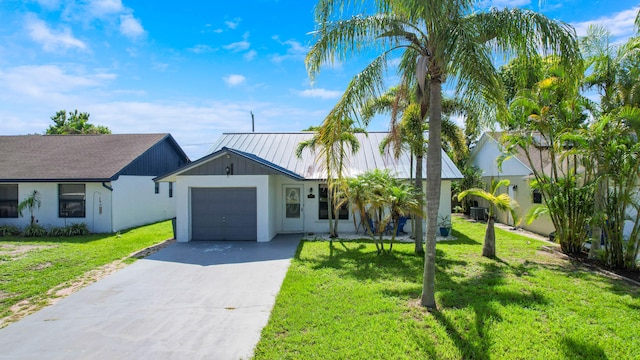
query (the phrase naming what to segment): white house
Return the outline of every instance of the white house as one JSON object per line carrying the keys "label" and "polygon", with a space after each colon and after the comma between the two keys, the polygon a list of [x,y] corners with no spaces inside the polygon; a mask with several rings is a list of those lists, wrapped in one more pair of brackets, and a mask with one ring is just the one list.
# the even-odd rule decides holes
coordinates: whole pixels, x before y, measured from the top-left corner
{"label": "white house", "polygon": [[106,135],[46,135],[0,136],[0,225],[12,225],[23,227],[29,224],[30,216],[26,210],[20,218],[17,209],[19,203],[35,190],[40,194],[41,207],[33,211],[38,223],[45,227],[60,227],[76,223],[85,223],[92,233],[108,233],[175,217],[175,200],[172,183],[157,184],[151,179],[169,172],[191,162],[170,134],[111,134]]}
{"label": "white house", "polygon": [[[542,203],[542,197],[540,193],[531,189],[528,182],[533,178],[533,171],[531,166],[541,169],[548,165],[545,156],[536,156],[532,158],[535,164],[531,165],[522,151],[502,162],[502,167],[498,166],[498,159],[506,154],[500,142],[503,132],[484,132],[470,155],[471,164],[482,170],[482,176],[488,189],[492,178],[496,180],[506,179],[510,180],[510,185],[507,191],[510,197],[518,203],[519,207],[516,211],[521,219],[525,217],[531,207],[536,204]],[[523,220],[520,225],[524,229],[547,236],[556,229],[548,217],[542,217],[528,224]],[[513,220],[508,213],[500,212],[497,216],[497,220],[506,224],[513,225]],[[478,199],[479,207],[487,207],[488,203],[482,199]]]}
{"label": "white house", "polygon": [[[328,231],[328,212],[324,166],[310,150],[306,149],[300,158],[295,156],[295,151],[299,143],[310,139],[314,134],[310,132],[293,133],[224,133],[214,146],[212,153],[171,173],[155,179],[159,182],[175,182],[177,201],[177,240],[183,242],[194,240],[252,240],[262,242],[270,241],[277,233],[312,233]],[[356,134],[360,147],[360,151],[346,160],[347,168],[345,176],[356,176],[372,169],[388,169],[399,178],[410,179],[411,169],[410,155],[404,153],[398,160],[388,154],[380,154],[379,144],[388,133],[378,132]],[[462,178],[461,173],[443,151],[440,215],[450,214],[451,204],[451,180]],[[341,229],[354,230],[350,211],[340,211]]]}

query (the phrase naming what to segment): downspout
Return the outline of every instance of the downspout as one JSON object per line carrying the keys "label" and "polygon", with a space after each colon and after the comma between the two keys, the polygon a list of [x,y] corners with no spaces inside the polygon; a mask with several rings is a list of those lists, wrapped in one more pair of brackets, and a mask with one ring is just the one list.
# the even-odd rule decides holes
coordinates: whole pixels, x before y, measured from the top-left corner
{"label": "downspout", "polygon": [[[113,196],[111,193],[110,200],[110,215],[111,231],[114,232],[113,225]],[[102,186],[111,192],[113,192],[113,188],[110,186],[106,184],[107,183],[103,181],[102,184]]]}

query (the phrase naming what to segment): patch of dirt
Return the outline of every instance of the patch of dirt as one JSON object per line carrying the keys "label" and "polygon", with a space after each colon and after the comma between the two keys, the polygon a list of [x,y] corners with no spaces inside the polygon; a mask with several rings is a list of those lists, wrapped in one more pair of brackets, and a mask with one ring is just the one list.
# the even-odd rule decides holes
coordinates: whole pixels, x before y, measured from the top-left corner
{"label": "patch of dirt", "polygon": [[15,244],[6,244],[0,243],[0,255],[8,256],[12,258],[17,259],[21,257],[25,254],[30,251],[44,249],[52,247],[52,246],[41,245]]}
{"label": "patch of dirt", "polygon": [[[26,299],[14,305],[9,309],[10,315],[0,319],[0,329],[29,315],[47,306],[52,305],[64,298],[83,288],[127,266],[125,258],[105,265],[99,268],[92,270],[77,278],[69,282],[60,285],[48,291],[45,298],[34,298]],[[150,247],[129,255],[127,258],[144,258],[175,242],[176,240],[172,239]],[[0,291],[0,300],[4,294]],[[39,246],[31,246],[31,250]],[[39,248],[47,248],[42,246]]]}

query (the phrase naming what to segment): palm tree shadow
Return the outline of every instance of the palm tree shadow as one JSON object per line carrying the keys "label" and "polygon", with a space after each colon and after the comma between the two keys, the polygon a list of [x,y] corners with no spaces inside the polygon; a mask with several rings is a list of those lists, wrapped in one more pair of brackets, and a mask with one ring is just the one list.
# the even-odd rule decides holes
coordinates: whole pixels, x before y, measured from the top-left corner
{"label": "palm tree shadow", "polygon": [[[548,303],[543,295],[536,291],[529,292],[505,290],[506,274],[510,273],[523,274],[527,273],[527,265],[514,267],[502,259],[496,258],[491,262],[483,262],[479,264],[478,275],[470,277],[465,276],[463,281],[458,281],[456,273],[448,268],[456,268],[459,264],[449,264],[447,258],[439,258],[436,263],[438,268],[436,281],[439,285],[440,297],[439,296],[440,308],[432,313],[435,319],[445,328],[451,339],[462,354],[463,358],[489,359],[492,341],[489,335],[492,323],[504,321],[498,306],[517,305],[526,308]],[[472,308],[475,320],[472,327],[462,328],[448,317],[446,309],[463,309]]]}

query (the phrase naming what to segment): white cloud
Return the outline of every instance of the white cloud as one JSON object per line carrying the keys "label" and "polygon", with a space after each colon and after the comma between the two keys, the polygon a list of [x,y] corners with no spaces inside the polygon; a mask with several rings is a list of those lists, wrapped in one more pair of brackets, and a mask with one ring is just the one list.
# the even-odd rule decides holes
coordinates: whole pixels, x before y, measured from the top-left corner
{"label": "white cloud", "polygon": [[299,95],[303,97],[310,98],[334,99],[339,98],[344,93],[340,91],[335,91],[323,89],[308,89],[299,92]]}
{"label": "white cloud", "polygon": [[575,23],[570,24],[575,27],[578,36],[585,36],[589,25],[599,25],[607,28],[614,37],[628,37],[632,35],[634,31],[634,21],[639,9],[638,7],[634,7],[634,8],[616,13],[610,16],[604,16],[593,20]]}
{"label": "white cloud", "polygon": [[303,59],[308,51],[308,48],[297,41],[293,40],[281,41],[277,35],[271,38],[287,48],[286,54],[273,54],[270,59],[275,63],[280,63],[285,60],[292,59]]}
{"label": "white cloud", "polygon": [[96,17],[101,18],[107,16],[124,12],[125,8],[120,0],[95,0],[87,3],[87,11],[92,15]]}
{"label": "white cloud", "polygon": [[78,72],[81,68],[71,64],[68,69],[53,65],[43,65],[41,66],[21,66],[0,70],[0,98],[7,101],[7,103],[33,102],[54,105],[58,102],[65,102],[77,92],[86,92],[94,89],[98,89],[117,77],[116,74],[99,71],[91,73]]}
{"label": "white cloud", "polygon": [[35,15],[31,14],[26,17],[25,27],[31,39],[38,43],[40,43],[45,51],[50,52],[54,52],[58,50],[66,50],[72,48],[84,50],[87,49],[87,45],[82,41],[73,36],[71,30],[67,27],[63,27],[56,31],[48,27],[46,23],[35,16]]}
{"label": "white cloud", "polygon": [[223,48],[229,50],[233,52],[237,52],[242,51],[249,49],[250,45],[251,45],[249,41],[244,40],[242,41],[236,42],[223,46]]}
{"label": "white cloud", "polygon": [[225,25],[230,29],[236,29],[239,24],[240,24],[241,20],[241,18],[235,18],[234,20],[230,21],[225,21]]}
{"label": "white cloud", "polygon": [[144,35],[145,31],[141,24],[139,20],[134,17],[130,14],[120,15],[120,25],[119,29],[121,34],[131,39],[135,39],[140,37]]}
{"label": "white cloud", "polygon": [[52,10],[55,9],[59,8],[60,4],[60,1],[58,0],[36,0],[37,3],[44,8]]}
{"label": "white cloud", "polygon": [[223,79],[226,84],[231,87],[237,86],[245,82],[246,79],[245,76],[237,74],[229,74],[231,75],[224,76]]}
{"label": "white cloud", "polygon": [[199,45],[195,45],[193,48],[189,48],[188,50],[194,53],[199,54],[206,53],[210,53],[216,51],[216,49],[211,47],[207,45],[201,44],[197,44]]}
{"label": "white cloud", "polygon": [[243,57],[246,61],[250,61],[254,59],[257,55],[257,53],[255,50],[251,50],[249,51],[243,55]]}

